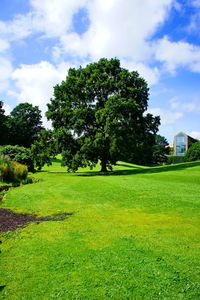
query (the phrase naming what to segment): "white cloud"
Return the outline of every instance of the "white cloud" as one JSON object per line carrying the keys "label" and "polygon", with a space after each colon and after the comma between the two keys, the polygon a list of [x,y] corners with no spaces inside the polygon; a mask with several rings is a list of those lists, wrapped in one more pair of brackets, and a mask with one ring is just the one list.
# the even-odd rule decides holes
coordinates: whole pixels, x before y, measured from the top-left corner
{"label": "white cloud", "polygon": [[17,40],[25,38],[32,33],[33,27],[34,29],[34,24],[32,16],[32,14],[30,13],[26,15],[16,15],[12,21],[4,22],[0,21],[0,37],[7,41],[8,42]]}
{"label": "white cloud", "polygon": [[150,113],[155,116],[160,116],[161,120],[161,125],[167,125],[175,123],[177,120],[183,117],[183,113],[181,112],[173,112],[168,110],[164,110],[159,108],[151,108],[153,109],[148,109],[148,111],[146,112]]}
{"label": "white cloud", "polygon": [[5,104],[4,102],[3,108],[5,111],[5,115],[9,115],[12,110],[10,105],[9,104]]}
{"label": "white cloud", "polygon": [[161,76],[159,69],[156,67],[149,67],[143,63],[136,63],[129,61],[125,60],[121,60],[121,66],[128,69],[128,70],[133,71],[137,70],[140,76],[144,78],[150,86],[155,84],[158,83],[158,82],[160,78],[160,74]]}
{"label": "white cloud", "polygon": [[8,41],[13,41],[23,39],[33,34],[38,33],[48,38],[56,37],[60,38],[60,37],[68,32],[72,27],[72,20],[73,16],[80,8],[84,6],[87,0],[78,0],[74,1],[68,0],[30,0],[31,10],[26,14],[19,14],[14,16],[13,20],[5,22],[0,21],[0,37]]}
{"label": "white cloud", "polygon": [[195,72],[200,72],[200,47],[198,46],[193,45],[183,41],[175,42],[171,42],[167,36],[165,36],[165,37],[157,42],[156,43],[156,51],[155,58],[160,61],[162,61],[165,65],[166,69],[173,74],[179,66],[180,67],[186,67]]}
{"label": "white cloud", "polygon": [[173,110],[174,109],[178,109],[185,112],[195,112],[199,113],[200,111],[200,104],[198,100],[194,100],[189,102],[183,102],[179,101],[175,98],[176,99],[172,99],[170,100],[170,104]]}
{"label": "white cloud", "polygon": [[67,74],[68,68],[71,66],[64,63],[57,66],[55,66],[50,63],[46,61],[43,61],[34,65],[22,65],[12,73],[12,79],[14,80],[16,89],[18,90],[17,92],[13,90],[9,90],[9,95],[14,97],[20,102],[28,102],[33,104],[39,106],[42,111],[43,117],[46,110],[46,105],[50,100],[51,97],[53,97],[53,87],[57,84],[64,80]]}
{"label": "white cloud", "polygon": [[110,57],[116,56],[119,57],[130,57],[137,62],[142,59],[148,60],[152,55],[153,50],[151,46],[147,41],[156,30],[165,20],[174,1],[172,0],[156,0],[152,1],[148,0],[140,0],[135,1],[129,0],[112,0],[105,2],[101,0],[96,0],[92,1],[88,1],[87,6],[88,14],[90,21],[90,25],[88,31],[82,36],[80,36],[76,33],[63,35],[60,40],[63,51],[72,53],[73,54],[85,56],[90,55],[92,60],[98,60],[101,56]]}
{"label": "white cloud", "polygon": [[200,132],[196,131],[193,131],[189,133],[189,135],[196,139],[200,139]]}
{"label": "white cloud", "polygon": [[71,29],[73,16],[80,8],[85,6],[87,0],[78,0],[74,1],[66,0],[31,0],[30,2],[32,6],[33,10],[33,18],[35,22],[36,29],[41,32],[43,32],[49,37],[59,37],[64,34],[70,29]]}

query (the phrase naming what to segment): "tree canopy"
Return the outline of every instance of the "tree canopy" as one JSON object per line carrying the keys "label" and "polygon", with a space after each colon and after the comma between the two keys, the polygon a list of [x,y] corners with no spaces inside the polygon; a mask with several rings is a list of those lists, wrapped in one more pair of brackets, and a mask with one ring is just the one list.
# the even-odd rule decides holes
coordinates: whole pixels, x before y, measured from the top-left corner
{"label": "tree canopy", "polygon": [[200,160],[200,141],[197,142],[192,144],[188,150],[187,151],[185,157],[185,161],[193,161]]}
{"label": "tree canopy", "polygon": [[30,147],[31,145],[37,137],[39,133],[43,128],[41,118],[42,120],[41,112],[38,107],[39,106],[33,106],[32,104],[28,103],[21,103],[13,109],[11,113],[8,121],[9,133],[9,143],[13,145],[17,145],[26,147]]}
{"label": "tree canopy", "polygon": [[160,121],[159,117],[154,117],[150,114],[146,113],[148,102],[149,90],[146,82],[136,71],[130,72],[120,66],[120,62],[117,58],[109,60],[104,58],[95,63],[91,63],[84,68],[70,68],[66,80],[54,87],[54,97],[48,105],[47,118],[52,121],[54,129],[55,139],[57,142],[57,149],[62,152],[63,164],[67,166],[69,170],[76,171],[78,167],[95,166],[100,160],[101,166],[101,171],[105,171],[119,160],[132,156],[132,161],[143,163],[151,158],[152,152],[148,153],[147,149],[151,149],[155,141],[155,137]]}
{"label": "tree canopy", "polygon": [[153,147],[153,163],[157,164],[158,163],[162,163],[167,161],[167,155],[169,155],[170,151],[169,144],[167,140],[164,136],[158,135],[156,135],[155,138],[155,145]]}

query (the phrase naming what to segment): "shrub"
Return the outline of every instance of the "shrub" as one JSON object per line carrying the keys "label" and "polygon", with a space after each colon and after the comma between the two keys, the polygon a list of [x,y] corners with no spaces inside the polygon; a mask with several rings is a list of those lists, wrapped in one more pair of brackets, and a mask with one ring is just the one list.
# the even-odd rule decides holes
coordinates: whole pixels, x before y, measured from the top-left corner
{"label": "shrub", "polygon": [[185,156],[187,161],[193,161],[200,160],[200,141],[198,142],[197,142],[191,145],[191,146],[187,151],[186,156]]}
{"label": "shrub", "polygon": [[173,164],[182,163],[186,161],[185,156],[168,156],[167,158],[167,162],[165,163],[169,164]]}
{"label": "shrub", "polygon": [[0,181],[5,182],[19,183],[27,178],[28,173],[28,169],[27,166],[26,166],[14,161],[11,161],[8,157],[4,156],[0,156]]}
{"label": "shrub", "polygon": [[29,171],[32,172],[34,171],[34,167],[33,160],[30,149],[28,149],[24,147],[18,146],[13,146],[9,145],[0,148],[0,155],[4,155],[9,156],[10,159],[14,161],[27,166]]}

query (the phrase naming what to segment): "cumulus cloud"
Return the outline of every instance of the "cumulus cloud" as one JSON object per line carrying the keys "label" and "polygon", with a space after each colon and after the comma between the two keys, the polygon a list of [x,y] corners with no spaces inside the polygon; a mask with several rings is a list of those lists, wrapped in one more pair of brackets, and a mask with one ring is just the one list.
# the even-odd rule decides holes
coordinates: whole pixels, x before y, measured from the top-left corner
{"label": "cumulus cloud", "polygon": [[5,111],[5,115],[9,115],[12,110],[10,105],[9,104],[5,104],[4,102],[3,108]]}
{"label": "cumulus cloud", "polygon": [[170,100],[170,104],[173,110],[174,109],[178,109],[185,112],[194,112],[199,113],[200,111],[200,105],[199,100],[195,100],[188,102],[183,102],[179,101],[176,99],[172,99]]}
{"label": "cumulus cloud", "polygon": [[30,0],[31,10],[26,14],[21,14],[15,15],[11,21],[4,22],[0,21],[0,36],[10,41],[12,41],[26,38],[27,37],[32,34],[39,33],[49,38],[54,37],[60,37],[71,29],[73,15],[79,10],[79,8],[85,5],[86,0],[78,0],[74,1],[68,0]]}
{"label": "cumulus cloud", "polygon": [[140,76],[144,78],[148,83],[150,86],[155,84],[158,83],[161,74],[159,69],[156,67],[148,67],[150,66],[143,64],[145,63],[134,62],[121,59],[121,66],[130,70],[130,71],[134,71],[137,70]]}
{"label": "cumulus cloud", "polygon": [[92,60],[96,60],[103,56],[110,57],[116,56],[119,57],[130,57],[136,61],[143,59],[148,60],[152,55],[152,49],[148,42],[148,40],[158,27],[160,25],[164,22],[173,3],[173,0],[157,0],[153,1],[147,0],[134,1],[130,0],[125,1],[121,0],[114,1],[114,0],[107,1],[106,3],[100,0],[93,1],[88,1],[86,5],[90,22],[88,30],[81,36],[76,33],[65,34],[60,40],[60,46],[63,47],[63,51],[78,55],[86,56],[89,55]]}
{"label": "cumulus cloud", "polygon": [[183,113],[181,112],[175,112],[167,110],[165,110],[158,108],[151,108],[153,109],[148,109],[148,113],[150,113],[155,116],[160,116],[161,120],[161,125],[167,125],[175,123],[178,120],[183,117]]}
{"label": "cumulus cloud", "polygon": [[200,139],[200,132],[196,131],[193,131],[189,133],[189,135],[196,139]]}
{"label": "cumulus cloud", "polygon": [[60,82],[65,79],[68,70],[70,66],[64,63],[57,66],[55,66],[50,63],[46,61],[39,62],[41,63],[30,65],[22,65],[12,73],[12,78],[14,81],[17,92],[14,90],[9,90],[8,94],[15,97],[19,102],[28,102],[33,104],[39,106],[42,111],[43,117],[46,110],[46,105],[50,100],[51,97],[53,97],[53,87]]}
{"label": "cumulus cloud", "polygon": [[32,0],[30,1],[33,10],[32,13],[33,21],[34,19],[35,30],[42,32],[48,37],[59,37],[61,36],[71,29],[73,16],[80,8],[85,6],[88,0],[78,0],[74,1],[66,0]]}
{"label": "cumulus cloud", "polygon": [[26,38],[28,36],[31,34],[34,27],[34,24],[31,12],[30,14],[24,15],[16,15],[13,20],[5,22],[0,21],[0,37],[6,41],[9,42]]}
{"label": "cumulus cloud", "polygon": [[182,67],[186,67],[195,72],[200,72],[200,47],[182,41],[176,42],[171,42],[167,36],[163,37],[165,38],[159,40],[156,44],[156,51],[155,58],[160,61],[162,61],[165,65],[166,69],[173,74],[174,74],[177,68]]}

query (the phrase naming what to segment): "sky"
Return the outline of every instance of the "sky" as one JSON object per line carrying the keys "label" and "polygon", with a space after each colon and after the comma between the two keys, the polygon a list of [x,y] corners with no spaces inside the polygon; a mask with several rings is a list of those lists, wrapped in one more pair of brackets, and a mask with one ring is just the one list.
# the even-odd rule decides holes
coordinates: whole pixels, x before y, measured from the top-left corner
{"label": "sky", "polygon": [[4,108],[8,115],[19,103],[28,102],[39,106],[42,112],[45,126],[49,126],[45,118],[46,105],[53,96],[53,87],[65,79],[69,68],[82,66],[98,60],[103,57],[109,58],[116,57],[120,59],[121,66],[131,71],[136,70],[148,83],[150,90],[148,112],[161,117],[161,125],[158,133],[165,136],[170,144],[173,143],[173,136],[182,131],[196,138],[200,138],[200,18],[200,0],[61,0],[0,0],[0,98],[4,103]]}

